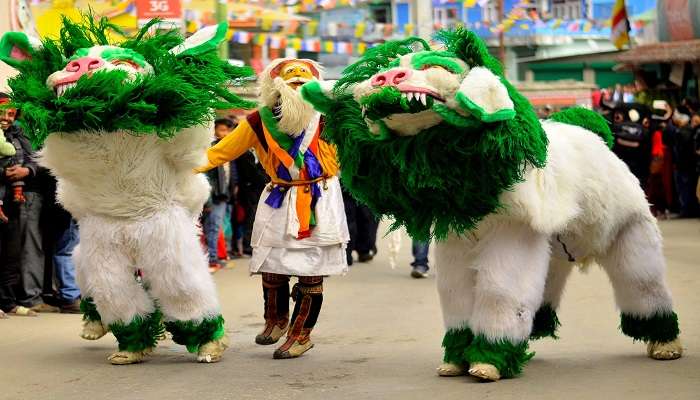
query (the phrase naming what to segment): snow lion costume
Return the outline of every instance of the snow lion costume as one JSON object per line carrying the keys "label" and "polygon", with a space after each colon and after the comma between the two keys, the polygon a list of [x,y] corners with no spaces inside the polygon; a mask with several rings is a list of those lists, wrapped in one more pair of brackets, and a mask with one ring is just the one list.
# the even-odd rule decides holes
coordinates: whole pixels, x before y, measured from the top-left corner
{"label": "snow lion costume", "polygon": [[440,375],[470,374],[490,381],[517,375],[533,354],[528,351],[528,339],[554,335],[558,321],[555,313],[567,278],[574,266],[598,262],[609,275],[621,313],[622,333],[647,343],[648,356],[659,360],[681,357],[677,318],[665,277],[660,233],[637,180],[610,150],[611,133],[602,117],[583,109],[572,109],[555,115],[547,121],[539,121],[527,100],[503,77],[501,67],[474,33],[460,29],[437,34],[445,50],[434,51],[420,38],[389,42],[374,48],[344,71],[342,78],[331,87],[311,82],[302,88],[304,96],[326,115],[326,134],[337,146],[344,184],[357,198],[378,213],[391,216],[417,240],[436,238],[437,281],[446,330],[443,342],[445,363],[437,369]]}
{"label": "snow lion costume", "polygon": [[[109,328],[118,340],[120,350],[109,357],[112,364],[129,364],[141,361],[155,346],[164,329],[172,333],[175,342],[198,354],[198,362],[218,362],[228,344],[214,283],[208,272],[206,259],[199,242],[196,221],[210,192],[205,176],[195,174],[193,169],[206,161],[205,152],[211,140],[213,109],[253,106],[228,92],[227,85],[253,73],[247,68],[237,68],[219,59],[214,51],[226,34],[226,24],[203,29],[185,41],[175,32],[147,34],[157,21],[148,24],[136,35],[115,46],[107,39],[114,27],[104,20],[96,21],[87,15],[82,25],[64,19],[59,39],[40,42],[16,31],[5,34],[0,45],[0,59],[21,72],[10,83],[13,105],[23,110],[22,125],[35,146],[43,146],[41,162],[58,177],[58,199],[79,222],[82,240],[74,256],[80,287],[95,300],[82,305],[93,332],[82,336],[96,340]],[[143,272],[143,286],[133,277],[136,267]]]}

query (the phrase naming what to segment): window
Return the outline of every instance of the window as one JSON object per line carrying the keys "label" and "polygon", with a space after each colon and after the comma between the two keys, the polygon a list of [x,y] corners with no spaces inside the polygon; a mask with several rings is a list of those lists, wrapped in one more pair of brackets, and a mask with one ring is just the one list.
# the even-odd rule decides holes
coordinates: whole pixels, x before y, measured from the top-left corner
{"label": "window", "polygon": [[497,2],[491,1],[482,7],[482,19],[484,22],[497,23],[499,22],[499,16]]}
{"label": "window", "polygon": [[582,17],[583,13],[581,0],[552,0],[552,7],[551,12],[554,18],[569,19],[578,19]]}
{"label": "window", "polygon": [[440,8],[433,8],[433,14],[435,23],[442,27],[446,28],[450,28],[454,27],[458,24],[462,22],[457,8],[451,7],[442,7]]}

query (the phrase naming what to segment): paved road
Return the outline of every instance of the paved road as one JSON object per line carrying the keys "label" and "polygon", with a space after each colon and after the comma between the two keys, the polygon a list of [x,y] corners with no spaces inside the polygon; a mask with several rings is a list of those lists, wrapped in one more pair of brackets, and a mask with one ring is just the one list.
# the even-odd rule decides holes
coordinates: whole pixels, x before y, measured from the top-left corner
{"label": "paved road", "polygon": [[572,277],[559,315],[563,326],[558,341],[546,340],[532,345],[537,354],[521,377],[484,385],[466,377],[440,378],[433,372],[441,356],[440,342],[443,333],[434,279],[416,280],[409,278],[410,242],[404,238],[399,269],[389,269],[385,249],[380,245],[380,256],[371,263],[355,265],[348,276],[327,281],[324,309],[314,334],[316,349],[297,360],[272,360],[273,347],[256,346],[252,340],[261,326],[261,291],[258,277],[248,277],[245,262],[239,262],[230,270],[219,271],[216,277],[234,347],[220,364],[199,365],[180,347],[167,340],[145,364],[130,366],[111,366],[105,360],[116,344],[111,335],[93,343],[78,338],[80,316],[44,314],[37,318],[16,318],[0,321],[0,399],[93,399],[209,399],[483,399],[700,399],[700,262],[700,221],[674,221],[662,223],[669,266],[669,278],[681,324],[686,356],[678,361],[663,362],[646,359],[642,344],[633,342],[618,332],[618,315],[614,307],[611,288],[604,274],[598,268]]}

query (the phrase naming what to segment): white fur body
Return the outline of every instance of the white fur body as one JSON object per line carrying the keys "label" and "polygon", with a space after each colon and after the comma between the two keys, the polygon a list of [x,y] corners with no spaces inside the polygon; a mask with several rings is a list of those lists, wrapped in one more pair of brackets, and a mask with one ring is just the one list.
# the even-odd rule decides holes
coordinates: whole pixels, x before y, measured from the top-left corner
{"label": "white fur body", "polygon": [[[515,342],[527,341],[535,312],[543,304],[558,306],[566,279],[575,264],[599,263],[607,272],[613,285],[618,306],[622,312],[646,318],[658,312],[671,311],[671,296],[664,279],[665,265],[661,247],[661,237],[639,183],[623,162],[614,155],[597,135],[579,127],[555,122],[542,122],[549,140],[547,163],[543,169],[531,168],[525,172],[525,180],[501,196],[502,210],[485,218],[473,233],[462,237],[452,236],[436,245],[438,288],[447,329],[468,327],[492,340],[505,339]],[[569,255],[575,258],[574,262],[569,261]]]}
{"label": "white fur body", "polygon": [[[171,140],[160,139],[151,135],[137,136],[124,132],[83,132],[67,134],[56,133],[49,136],[41,153],[41,163],[52,170],[58,180],[58,200],[79,222],[81,234],[81,242],[74,254],[79,285],[84,292],[92,295],[105,325],[117,321],[128,323],[136,316],[148,314],[154,310],[153,298],[157,299],[166,320],[197,320],[220,313],[214,283],[207,270],[207,259],[199,242],[196,221],[209,194],[209,185],[205,176],[194,174],[194,168],[206,163],[205,151],[211,140],[210,127],[199,126],[182,130]],[[142,270],[144,280],[150,288],[149,294],[135,280],[134,273],[137,268]]]}
{"label": "white fur body", "polygon": [[133,219],[146,218],[168,206],[181,205],[190,210],[193,216],[198,215],[209,194],[209,186],[205,176],[194,174],[193,169],[206,164],[206,150],[213,138],[209,127],[199,126],[183,130],[170,140],[161,139],[153,135],[136,136],[125,132],[80,132],[67,134],[55,133],[49,136],[41,153],[41,164],[49,168],[58,179],[58,200],[76,219],[89,213],[107,217]]}

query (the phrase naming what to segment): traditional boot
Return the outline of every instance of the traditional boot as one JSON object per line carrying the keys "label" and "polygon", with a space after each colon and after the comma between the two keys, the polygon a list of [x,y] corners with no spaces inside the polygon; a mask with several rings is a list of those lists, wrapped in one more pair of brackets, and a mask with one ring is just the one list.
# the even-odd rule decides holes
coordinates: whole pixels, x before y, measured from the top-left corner
{"label": "traditional boot", "polygon": [[289,319],[289,276],[269,273],[262,273],[262,281],[265,309],[264,316],[266,324],[263,331],[255,337],[256,344],[265,345],[275,344],[287,331]]}
{"label": "traditional boot", "polygon": [[283,359],[299,357],[314,346],[310,339],[310,334],[318,318],[323,300],[322,287],[323,276],[313,276],[311,277],[299,277],[299,281],[294,287],[292,291],[292,297],[295,302],[295,306],[291,321],[291,325],[287,335],[287,341],[273,353],[274,359]]}

